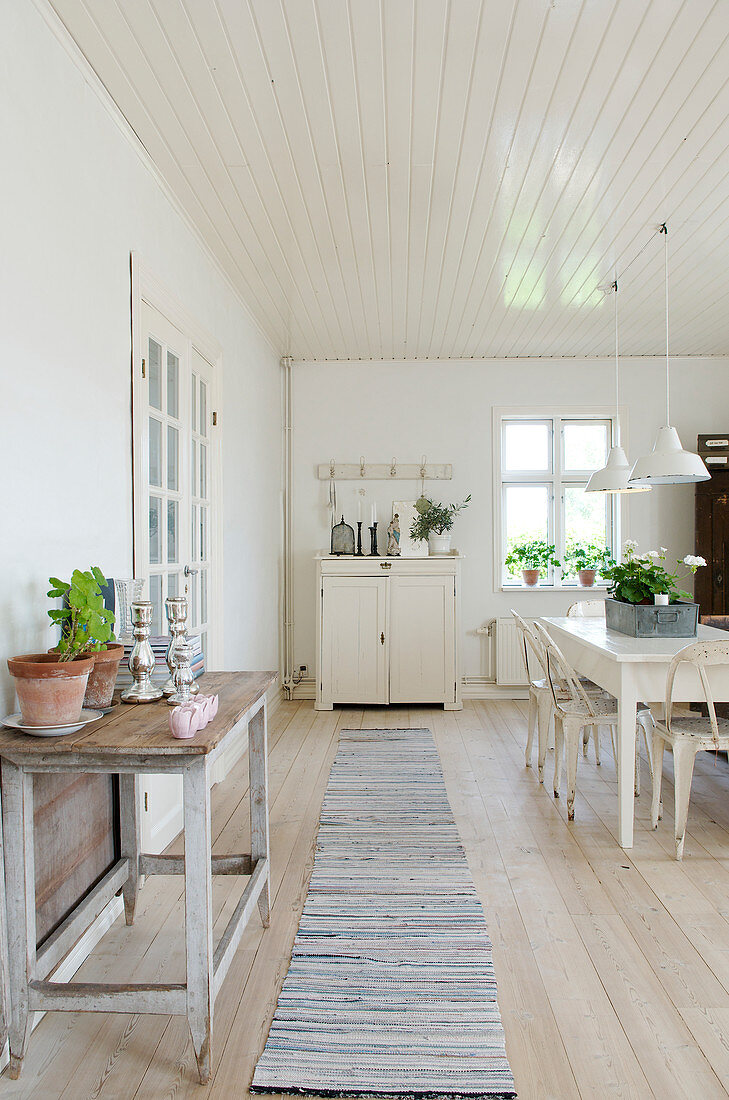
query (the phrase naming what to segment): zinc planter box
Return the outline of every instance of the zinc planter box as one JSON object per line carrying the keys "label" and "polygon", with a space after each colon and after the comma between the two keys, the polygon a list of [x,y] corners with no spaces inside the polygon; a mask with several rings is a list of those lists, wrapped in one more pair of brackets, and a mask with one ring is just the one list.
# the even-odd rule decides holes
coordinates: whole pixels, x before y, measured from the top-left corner
{"label": "zinc planter box", "polygon": [[633,604],[616,600],[608,597],[605,601],[606,609],[606,624],[608,628],[632,637],[695,637],[697,633],[698,615],[699,605],[695,603],[681,602],[667,605]]}

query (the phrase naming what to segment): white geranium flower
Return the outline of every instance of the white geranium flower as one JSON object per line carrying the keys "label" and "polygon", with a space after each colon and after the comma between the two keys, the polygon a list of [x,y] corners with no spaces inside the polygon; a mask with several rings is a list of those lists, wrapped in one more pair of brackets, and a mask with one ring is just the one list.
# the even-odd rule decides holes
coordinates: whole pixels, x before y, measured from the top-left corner
{"label": "white geranium flower", "polygon": [[633,550],[637,549],[637,541],[630,539],[626,539],[624,545],[625,550]]}
{"label": "white geranium flower", "polygon": [[660,557],[659,551],[651,550],[647,552],[646,556],[649,557],[654,558],[656,559]]}
{"label": "white geranium flower", "polygon": [[665,547],[661,547],[660,550],[660,554],[663,556],[667,555],[668,551],[669,550]]}
{"label": "white geranium flower", "polygon": [[702,556],[690,555],[686,555],[683,560],[683,564],[695,569],[697,568],[706,566],[707,562]]}

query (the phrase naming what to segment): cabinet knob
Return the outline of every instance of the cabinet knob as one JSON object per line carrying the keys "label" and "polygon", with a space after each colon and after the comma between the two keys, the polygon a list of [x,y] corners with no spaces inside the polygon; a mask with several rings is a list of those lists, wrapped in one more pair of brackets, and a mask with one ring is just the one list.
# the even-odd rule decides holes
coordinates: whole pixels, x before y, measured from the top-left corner
{"label": "cabinet knob", "polygon": [[382,645],[386,644],[385,643],[385,636],[383,631],[380,636],[380,640]]}
{"label": "cabinet knob", "polygon": [[388,562],[381,562],[380,565],[382,570],[388,570],[392,568],[392,563]]}

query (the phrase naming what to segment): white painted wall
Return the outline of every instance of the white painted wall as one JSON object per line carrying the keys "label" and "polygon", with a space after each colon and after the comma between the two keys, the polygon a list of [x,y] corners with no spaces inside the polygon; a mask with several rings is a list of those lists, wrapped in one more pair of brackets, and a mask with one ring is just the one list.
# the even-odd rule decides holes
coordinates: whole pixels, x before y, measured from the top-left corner
{"label": "white painted wall", "polygon": [[[503,592],[495,590],[493,562],[492,407],[516,405],[610,405],[614,402],[612,364],[608,360],[531,360],[356,363],[352,362],[298,363],[294,366],[295,665],[307,664],[312,675],[315,663],[315,553],[328,545],[327,483],[316,481],[316,464],[329,461],[356,462],[362,454],[370,462],[417,462],[425,452],[431,462],[453,462],[454,481],[425,486],[438,499],[456,502],[472,492],[473,503],[456,521],[453,543],[467,556],[463,564],[463,676],[485,676],[486,644],[474,631],[489,618],[507,614],[512,605],[526,615],[562,614],[575,597],[565,592]],[[672,361],[672,417],[686,447],[695,447],[697,432],[726,432],[729,425],[729,360],[716,358]],[[624,537],[634,537],[645,551],[660,543],[678,556],[693,552],[693,486],[671,486],[627,497]],[[664,413],[664,361],[632,359],[623,362],[621,401],[628,408],[628,424],[623,426],[624,440],[632,458],[650,449]],[[419,484],[366,482],[367,493],[377,502],[379,518],[388,522],[393,499],[412,499],[419,494]],[[356,519],[356,482],[338,484],[339,509],[348,520]]]}
{"label": "white painted wall", "polygon": [[225,663],[228,668],[278,667],[278,584],[280,529],[280,420],[278,355],[259,334],[243,307],[97,94],[30,1],[3,5],[3,32],[0,38],[0,130],[3,148],[0,195],[3,223],[0,292],[3,517],[0,541],[0,689],[5,712],[12,708],[13,692],[4,657],[46,647],[54,640],[46,614],[46,578],[52,573],[65,577],[73,567],[97,563],[110,575],[132,575],[129,253],[134,249],[186,308],[222,345],[224,358],[223,431],[225,534]]}

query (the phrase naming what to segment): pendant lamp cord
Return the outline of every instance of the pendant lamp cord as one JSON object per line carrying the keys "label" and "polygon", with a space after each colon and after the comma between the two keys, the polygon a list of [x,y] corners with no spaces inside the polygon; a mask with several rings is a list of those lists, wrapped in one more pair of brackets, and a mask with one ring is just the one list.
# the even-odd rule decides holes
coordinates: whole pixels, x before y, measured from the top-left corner
{"label": "pendant lamp cord", "polygon": [[618,282],[616,278],[611,286],[615,293],[614,319],[615,335],[615,381],[616,415],[615,421],[616,429],[616,434],[615,445],[620,447],[621,443],[620,422],[619,399],[619,353],[618,330],[618,305],[617,300]]}
{"label": "pendant lamp cord", "polygon": [[669,360],[669,293],[668,289],[669,267],[668,244],[668,231],[666,223],[663,223],[658,232],[665,234],[665,306],[666,328],[666,425],[670,427],[670,383]]}

